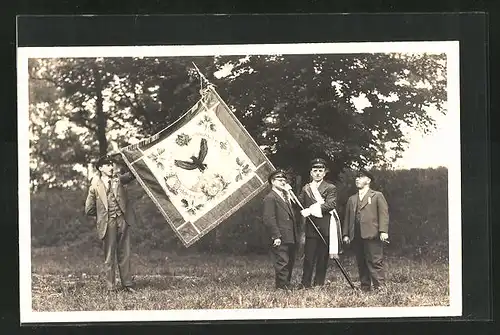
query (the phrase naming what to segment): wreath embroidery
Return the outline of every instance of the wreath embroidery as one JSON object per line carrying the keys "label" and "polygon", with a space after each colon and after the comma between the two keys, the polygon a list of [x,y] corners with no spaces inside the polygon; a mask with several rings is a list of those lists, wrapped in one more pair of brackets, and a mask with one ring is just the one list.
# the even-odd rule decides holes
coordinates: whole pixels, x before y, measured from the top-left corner
{"label": "wreath embroidery", "polygon": [[201,189],[203,193],[206,197],[208,201],[213,199],[214,198],[219,194],[223,193],[228,187],[230,183],[229,182],[225,180],[223,176],[219,174],[216,174],[214,179],[203,185]]}
{"label": "wreath embroidery", "polygon": [[[173,140],[172,157],[178,152],[182,152],[189,145],[193,144],[198,137],[202,137],[199,151],[193,152],[192,162],[176,160],[167,155],[169,149],[159,148],[148,156],[163,172],[161,177],[166,191],[172,196],[171,201],[183,212],[189,216],[195,217],[202,214],[205,208],[209,209],[215,204],[211,203],[222,196],[228,192],[233,182],[240,183],[252,172],[251,163],[244,157],[233,156],[232,143],[222,133],[218,133],[216,124],[210,115],[201,115],[200,120],[194,124],[202,128],[197,130],[187,131],[177,134]],[[203,163],[202,155],[204,147],[208,148],[207,139],[211,140],[214,152],[218,151],[221,156],[220,165],[221,169],[214,165],[215,171],[208,170],[201,174],[196,170],[205,171],[191,167],[194,164]],[[182,178],[189,178],[190,172],[196,180],[186,180],[187,185],[193,183],[194,186],[183,185]],[[182,168],[183,175],[178,175],[174,165]]]}

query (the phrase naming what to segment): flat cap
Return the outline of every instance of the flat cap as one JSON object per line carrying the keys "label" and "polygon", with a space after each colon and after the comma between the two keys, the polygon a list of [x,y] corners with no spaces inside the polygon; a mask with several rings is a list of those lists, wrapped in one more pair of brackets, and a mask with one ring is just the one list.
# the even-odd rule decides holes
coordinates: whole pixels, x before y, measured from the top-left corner
{"label": "flat cap", "polygon": [[119,154],[113,153],[109,153],[111,154],[104,155],[98,158],[94,163],[95,167],[97,168],[107,163],[113,164],[114,163],[119,163],[121,162],[121,158]]}
{"label": "flat cap", "polygon": [[287,179],[287,176],[284,170],[280,169],[278,169],[269,174],[268,178],[268,182],[271,183],[272,181],[273,180],[279,178],[283,178]]}
{"label": "flat cap", "polygon": [[327,164],[325,160],[321,158],[316,158],[311,161],[311,168],[326,168],[327,166]]}

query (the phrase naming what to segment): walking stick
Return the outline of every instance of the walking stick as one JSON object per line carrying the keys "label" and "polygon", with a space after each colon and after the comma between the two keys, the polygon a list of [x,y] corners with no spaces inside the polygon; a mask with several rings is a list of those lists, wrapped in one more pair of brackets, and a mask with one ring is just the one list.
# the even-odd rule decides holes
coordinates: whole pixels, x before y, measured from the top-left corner
{"label": "walking stick", "polygon": [[[344,276],[353,290],[355,290],[356,289],[352,281],[347,272],[340,262],[337,258],[333,258]],[[320,237],[328,248],[328,244],[323,236],[310,217],[308,216],[307,218],[314,228]],[[290,194],[293,201],[303,210],[304,208],[303,206],[298,199],[291,189],[288,189],[289,194]]]}

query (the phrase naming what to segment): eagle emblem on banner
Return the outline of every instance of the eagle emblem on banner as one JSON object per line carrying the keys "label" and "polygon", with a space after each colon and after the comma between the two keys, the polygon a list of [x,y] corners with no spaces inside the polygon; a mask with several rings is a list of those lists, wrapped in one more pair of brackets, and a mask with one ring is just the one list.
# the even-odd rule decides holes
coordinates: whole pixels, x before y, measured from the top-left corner
{"label": "eagle emblem on banner", "polygon": [[212,85],[203,91],[201,99],[188,111],[171,125],[153,136],[138,143],[121,149],[121,153],[132,172],[186,247],[194,243],[250,200],[266,187],[267,175],[275,169],[259,147],[217,93]]}

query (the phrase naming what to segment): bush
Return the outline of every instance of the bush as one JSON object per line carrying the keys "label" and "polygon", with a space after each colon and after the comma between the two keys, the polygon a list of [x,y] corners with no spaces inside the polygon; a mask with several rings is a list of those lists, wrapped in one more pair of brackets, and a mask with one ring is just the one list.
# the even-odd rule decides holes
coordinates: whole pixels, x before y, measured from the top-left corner
{"label": "bush", "polygon": [[[448,249],[448,205],[447,172],[446,167],[436,169],[386,170],[373,171],[375,182],[372,188],[383,192],[389,204],[390,222],[390,244],[388,252],[406,256],[447,257]],[[268,253],[269,236],[262,223],[262,199],[269,190],[265,190],[216,228],[187,250],[182,244],[153,203],[137,183],[132,183],[129,188],[129,195],[134,201],[137,218],[137,224],[132,228],[131,241],[134,249],[146,251],[156,249],[179,252],[192,252]],[[33,247],[77,245],[82,248],[93,248],[100,247],[93,220],[83,214],[86,191],[62,190],[44,190],[31,195],[32,243]],[[338,189],[338,210],[342,220],[344,216],[344,208],[348,197],[356,192],[353,173],[341,174],[339,180],[336,184]]]}
{"label": "bush", "polygon": [[[375,181],[371,188],[383,192],[389,205],[390,221],[389,225],[390,245],[389,250],[401,254],[411,256],[424,256],[447,257],[448,251],[448,177],[446,168],[439,168],[435,169],[381,170],[373,172]],[[339,186],[339,212],[343,220],[345,207],[348,197],[356,192],[353,181],[355,177],[350,173],[341,175]]]}

